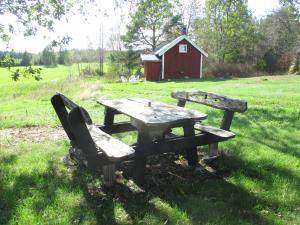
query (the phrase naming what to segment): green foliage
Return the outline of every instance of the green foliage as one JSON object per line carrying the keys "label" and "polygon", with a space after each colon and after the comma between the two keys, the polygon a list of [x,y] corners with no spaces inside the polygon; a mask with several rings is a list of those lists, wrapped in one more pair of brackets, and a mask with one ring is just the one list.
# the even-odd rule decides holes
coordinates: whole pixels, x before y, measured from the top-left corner
{"label": "green foliage", "polygon": [[56,66],[56,56],[52,46],[48,45],[50,46],[48,46],[42,51],[41,60],[44,66]]}
{"label": "green foliage", "polygon": [[300,7],[300,1],[298,0],[279,0],[280,4],[281,4],[286,7],[288,8],[289,12],[293,14],[294,15],[299,17],[300,15],[300,11],[299,13]]}
{"label": "green foliage", "polygon": [[67,64],[67,63],[69,60],[69,52],[66,50],[60,50],[58,54],[58,64],[63,65]]}
{"label": "green foliage", "polygon": [[32,58],[30,54],[26,51],[25,51],[22,56],[22,59],[20,65],[23,66],[30,66],[31,64],[31,60]]}
{"label": "green foliage", "polygon": [[204,18],[198,20],[197,25],[197,33],[196,35],[200,46],[204,46],[210,54],[210,56],[219,62],[238,63],[243,63],[247,61],[249,57],[250,50],[255,39],[255,28],[253,19],[247,7],[247,1],[243,0],[207,0],[205,4],[204,14]]}
{"label": "green foliage", "polygon": [[[34,35],[37,33],[39,26],[48,29],[49,31],[53,31],[55,22],[63,18],[70,10],[72,8],[79,6],[82,10],[84,3],[91,1],[89,0],[61,0],[59,1],[53,0],[33,1],[21,0],[16,1],[1,1],[0,8],[0,15],[9,14],[20,22],[24,29],[24,35]],[[0,38],[4,41],[9,41],[11,34],[15,33],[15,30],[12,24],[7,21],[1,20],[0,25]]]}
{"label": "green foliage", "polygon": [[34,80],[38,81],[42,80],[41,74],[42,68],[34,68],[30,66],[22,69],[18,68],[14,70],[11,70],[12,74],[12,78],[14,81],[18,81],[22,75],[25,78],[31,77],[35,79]]}
{"label": "green foliage", "polygon": [[128,76],[132,75],[136,73],[136,71],[141,71],[141,64],[139,58],[139,56],[140,52],[131,50],[123,51],[115,51],[108,55],[108,60],[107,58],[108,64],[108,74],[113,75],[122,76]]}
{"label": "green foliage", "polygon": [[12,66],[13,68],[16,64],[16,60],[12,57],[9,55],[5,55],[0,61],[0,67],[8,67],[6,68],[11,69]]}
{"label": "green foliage", "polygon": [[16,63],[15,59],[10,56],[11,55],[7,55],[1,60],[0,61],[0,67],[6,67],[9,71],[11,74],[11,76],[14,81],[18,81],[22,75],[24,78],[28,78],[31,77],[38,81],[42,79],[41,74],[41,68],[34,68],[30,66],[29,67],[21,68],[16,68]]}
{"label": "green foliage", "polygon": [[178,24],[181,17],[175,14],[173,5],[167,0],[146,0],[144,1],[138,1],[137,8],[135,12],[130,14],[130,23],[127,27],[127,31],[126,35],[122,37],[122,39],[127,47],[130,48],[140,46],[146,46],[150,47],[153,51],[162,40],[163,42],[163,37],[167,34],[170,29]]}
{"label": "green foliage", "polygon": [[292,54],[295,49],[299,48],[297,40],[299,39],[300,35],[300,23],[298,18],[294,15],[285,7],[283,7],[274,12],[270,14],[265,18],[261,20],[258,26],[257,32],[259,36],[255,53],[256,57],[264,61],[265,66],[263,70],[272,72],[277,71],[287,71],[292,60],[293,59]]}

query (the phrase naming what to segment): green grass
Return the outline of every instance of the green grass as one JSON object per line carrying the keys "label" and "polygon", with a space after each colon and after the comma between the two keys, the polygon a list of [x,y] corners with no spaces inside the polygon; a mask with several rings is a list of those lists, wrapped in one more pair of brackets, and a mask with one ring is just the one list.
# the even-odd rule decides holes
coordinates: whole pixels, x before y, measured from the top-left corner
{"label": "green grass", "polygon": [[[88,110],[96,123],[101,123],[103,119],[103,109],[94,102],[100,98],[142,97],[174,104],[175,100],[170,97],[170,92],[176,89],[201,89],[247,100],[249,108],[245,114],[236,114],[232,126],[232,131],[237,134],[235,138],[219,145],[226,156],[215,165],[219,177],[203,177],[183,168],[178,169],[190,175],[182,178],[170,175],[164,176],[148,171],[147,180],[154,179],[152,188],[146,193],[131,192],[126,186],[119,185],[113,190],[101,189],[101,179],[92,173],[65,164],[62,159],[68,152],[69,145],[67,141],[47,141],[40,143],[23,142],[15,144],[13,139],[8,141],[0,138],[0,224],[219,224],[300,224],[300,118],[300,76],[283,76],[228,80],[223,80],[152,82],[142,82],[138,84],[125,84],[89,78],[79,78],[75,76],[67,76],[68,69],[63,66],[52,69],[45,69],[44,81],[40,82],[25,80],[15,83],[0,69],[0,128],[35,126],[58,126],[59,123],[49,102],[50,97],[57,91],[65,93]],[[210,115],[206,123],[219,124],[220,111],[189,103],[187,107],[206,112]],[[127,143],[134,143],[135,133],[118,136]],[[154,180],[160,182],[159,186],[155,184]]]}

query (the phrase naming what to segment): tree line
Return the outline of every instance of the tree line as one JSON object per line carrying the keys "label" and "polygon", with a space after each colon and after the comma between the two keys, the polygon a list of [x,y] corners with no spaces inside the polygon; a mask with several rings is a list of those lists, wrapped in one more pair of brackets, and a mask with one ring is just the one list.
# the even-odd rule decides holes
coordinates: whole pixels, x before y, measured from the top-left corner
{"label": "tree line", "polygon": [[[8,57],[15,61],[14,66],[37,66],[54,67],[59,64],[62,65],[68,65],[80,63],[92,63],[99,62],[99,49],[86,49],[82,50],[80,49],[66,50],[54,51],[53,46],[47,46],[42,52],[38,53],[30,53],[26,51],[22,53],[18,52],[14,52],[0,51],[0,61],[2,61]],[[5,65],[0,65],[0,66],[5,67]]]}
{"label": "tree line", "polygon": [[[200,46],[208,52],[209,57],[206,61],[206,73],[217,76],[229,75],[244,76],[257,71],[264,71],[270,73],[282,72],[299,73],[300,49],[300,0],[279,0],[280,7],[262,18],[255,18],[249,9],[247,0],[206,0],[203,5],[197,0],[187,0],[183,2],[176,0],[114,0],[119,7],[126,5],[125,9],[130,9],[129,16],[129,22],[126,27],[127,31],[125,35],[120,35],[120,28],[112,32],[107,41],[112,52],[105,55],[108,63],[110,72],[120,75],[140,72],[141,65],[139,59],[140,53],[150,53],[165,43],[179,36],[182,28],[186,29],[188,35]],[[87,0],[76,0],[74,4],[69,4],[70,0],[53,1],[47,0],[48,4],[41,4],[37,2],[22,1],[14,2],[8,1],[0,5],[0,15],[8,12],[22,19],[25,30],[24,35],[34,35],[37,26],[45,27],[50,30],[56,29],[53,25],[55,21],[59,20],[69,12],[71,7],[79,3],[80,10],[84,11],[83,7]],[[52,66],[56,64],[87,62],[92,59],[96,61],[104,56],[97,55],[98,50],[67,51],[62,47],[69,42],[69,38],[64,38],[56,43],[56,47],[60,47],[58,53],[53,50],[55,45],[48,46],[39,54],[24,53],[18,56],[18,64],[23,65],[41,65]],[[11,26],[0,21],[0,38],[4,41],[9,41],[9,34],[15,33]],[[3,66],[9,66],[12,61],[3,57],[0,61]],[[30,20],[27,19],[30,13]]]}
{"label": "tree line", "polygon": [[249,8],[247,0],[206,0],[203,6],[196,0],[185,1],[185,6],[178,1],[160,0],[140,0],[138,1],[121,1],[121,3],[133,4],[133,9],[130,15],[130,24],[127,25],[127,34],[121,37],[126,48],[130,51],[133,49],[146,49],[145,52],[154,52],[154,50],[166,41],[171,40],[179,35],[181,29],[185,27],[190,37],[200,46],[208,52],[209,56],[207,60],[207,72],[213,75],[237,75],[244,76],[255,71],[262,71],[270,73],[282,72],[299,73],[300,43],[300,17],[299,11],[300,5],[298,0],[280,0],[281,7],[271,12],[263,18],[255,18]]}

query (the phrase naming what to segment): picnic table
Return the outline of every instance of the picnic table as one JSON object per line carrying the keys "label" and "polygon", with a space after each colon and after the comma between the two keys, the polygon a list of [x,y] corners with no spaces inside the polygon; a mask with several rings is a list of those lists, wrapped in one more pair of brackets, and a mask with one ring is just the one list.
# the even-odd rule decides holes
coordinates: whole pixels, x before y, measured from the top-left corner
{"label": "picnic table", "polygon": [[[134,179],[139,183],[143,183],[146,163],[146,156],[161,153],[154,145],[157,145],[158,141],[163,142],[167,134],[171,128],[182,127],[184,132],[184,137],[194,137],[195,133],[194,126],[196,122],[206,119],[207,115],[203,113],[189,109],[167,104],[140,98],[130,98],[126,99],[106,100],[98,100],[97,102],[105,107],[104,125],[100,128],[111,134],[113,133],[117,133],[135,129],[138,131],[138,135],[134,161]],[[186,152],[189,165],[196,164],[198,161],[196,145],[191,147],[187,146]],[[130,118],[130,122],[121,124],[114,123],[114,116],[117,114],[122,114],[126,115]]]}
{"label": "picnic table", "polygon": [[[194,165],[198,163],[197,146],[209,145],[209,155],[208,160],[213,160],[218,157],[218,143],[228,140],[235,137],[234,133],[229,130],[233,119],[234,113],[239,112],[245,112],[247,109],[247,102],[239,99],[235,99],[217,94],[196,90],[184,91],[172,91],[171,96],[177,100],[177,106],[158,102],[140,98],[133,98],[109,100],[98,100],[97,102],[105,107],[104,125],[100,125],[94,124],[87,110],[73,102],[68,98],[62,94],[58,93],[51,98],[51,102],[60,121],[70,141],[71,146],[70,153],[71,158],[75,159],[80,163],[94,170],[102,170],[104,180],[104,184],[109,186],[113,184],[115,177],[115,167],[116,163],[130,159],[134,159],[133,177],[137,183],[142,184],[144,177],[147,156],[151,155],[155,155],[167,152],[178,152],[185,150],[189,165]],[[223,111],[223,116],[219,127],[212,127],[201,122],[208,116],[198,111],[184,108],[187,102],[202,104]],[[138,131],[137,143],[133,145],[128,145],[113,137],[111,134],[132,131],[134,130]],[[116,114],[123,114],[129,117],[129,121],[121,122],[114,121]],[[177,135],[172,132],[172,128],[179,128],[183,128],[183,135]]]}

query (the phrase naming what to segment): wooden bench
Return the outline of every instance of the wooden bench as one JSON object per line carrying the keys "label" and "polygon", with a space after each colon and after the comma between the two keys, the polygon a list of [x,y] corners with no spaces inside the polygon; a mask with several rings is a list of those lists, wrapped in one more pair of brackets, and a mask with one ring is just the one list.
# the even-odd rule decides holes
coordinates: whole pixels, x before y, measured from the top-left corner
{"label": "wooden bench", "polygon": [[57,94],[52,97],[51,101],[60,120],[70,140],[70,142],[73,148],[79,148],[82,152],[86,161],[84,164],[90,168],[97,170],[103,170],[104,184],[110,186],[114,182],[115,176],[115,163],[121,160],[125,160],[129,157],[134,155],[135,150],[131,147],[120,141],[114,138],[110,135],[101,130],[98,126],[94,125],[87,111],[73,102],[65,96],[61,94]]}
{"label": "wooden bench", "polygon": [[187,101],[197,103],[203,104],[214,108],[224,110],[223,118],[221,124],[219,128],[213,127],[199,123],[196,123],[194,127],[196,130],[206,134],[210,137],[211,143],[209,143],[209,156],[215,158],[218,154],[218,142],[225,141],[235,137],[234,133],[230,132],[230,128],[233,118],[235,112],[245,112],[247,109],[247,102],[242,100],[236,99],[221,95],[213,93],[195,90],[191,90],[189,91],[175,91],[171,93],[172,97],[177,99],[178,101],[177,105],[183,107],[184,107]]}

